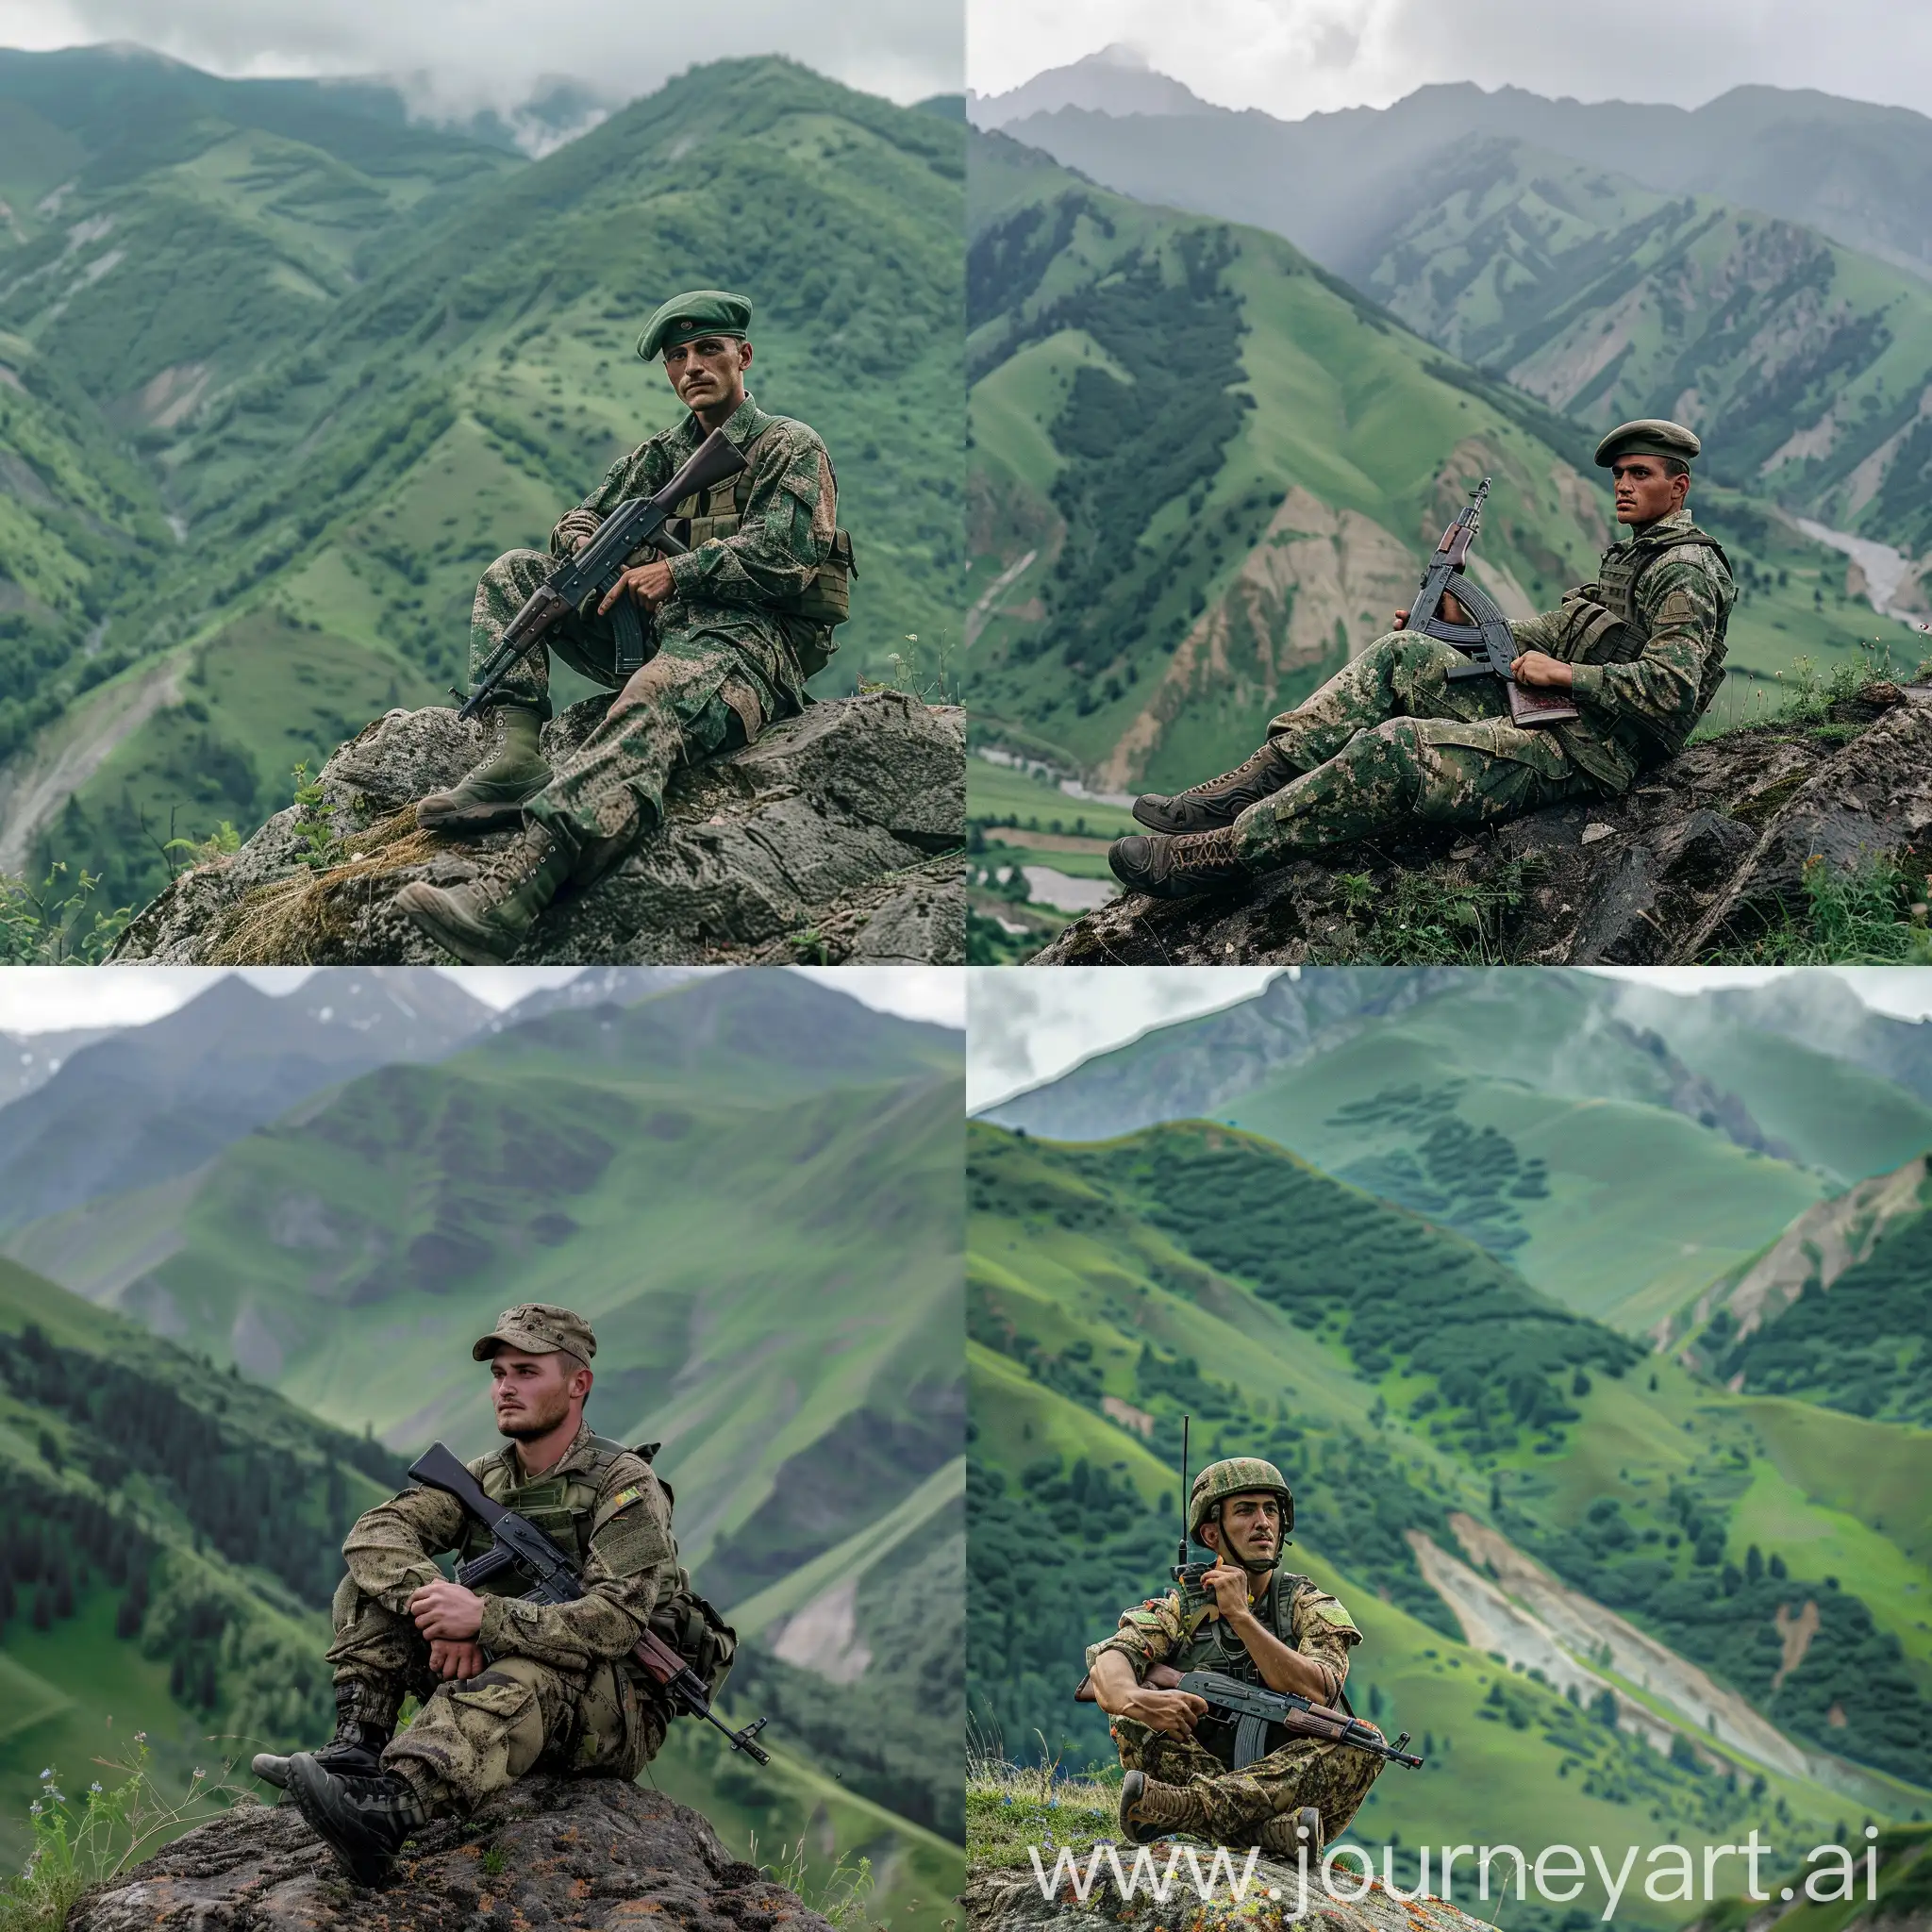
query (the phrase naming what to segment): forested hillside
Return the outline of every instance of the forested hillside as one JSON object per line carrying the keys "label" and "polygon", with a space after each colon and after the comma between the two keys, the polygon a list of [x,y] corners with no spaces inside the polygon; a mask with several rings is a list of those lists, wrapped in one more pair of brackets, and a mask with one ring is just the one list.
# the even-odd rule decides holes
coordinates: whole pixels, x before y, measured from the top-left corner
{"label": "forested hillside", "polygon": [[55,857],[103,874],[98,903],[139,902],[166,877],[168,839],[207,837],[225,819],[245,831],[289,797],[292,764],[309,764],[389,705],[429,703],[464,673],[469,606],[479,568],[505,547],[537,541],[619,454],[676,415],[661,375],[630,355],[640,321],[666,295],[691,284],[741,287],[755,297],[759,401],[814,423],[831,446],[863,579],[826,691],[896,674],[931,681],[958,625],[961,422],[958,329],[963,128],[766,59],[697,68],[534,164],[474,141],[302,104],[263,84],[207,93],[204,76],[158,62],[116,133],[71,103],[149,57],[92,51],[75,72],[18,55],[0,77],[0,191],[28,210],[0,240],[0,406],[17,425],[18,457],[0,479],[0,514],[17,520],[19,566],[0,618],[0,871],[26,872]]}

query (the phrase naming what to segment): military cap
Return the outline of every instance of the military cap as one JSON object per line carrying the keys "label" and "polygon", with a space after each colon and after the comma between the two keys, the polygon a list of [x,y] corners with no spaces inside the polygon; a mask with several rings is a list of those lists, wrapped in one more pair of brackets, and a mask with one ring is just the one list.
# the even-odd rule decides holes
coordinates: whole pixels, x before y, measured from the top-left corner
{"label": "military cap", "polygon": [[1203,1468],[1193,1479],[1189,1496],[1188,1527],[1190,1536],[1197,1541],[1202,1524],[1214,1515],[1217,1505],[1229,1497],[1260,1491],[1274,1492],[1281,1500],[1284,1538],[1293,1527],[1293,1495],[1277,1467],[1259,1457],[1234,1457],[1214,1462]]}
{"label": "military cap", "polygon": [[711,334],[743,338],[748,332],[753,305],[747,297],[724,291],[708,290],[688,291],[673,298],[653,312],[638,341],[637,353],[643,360],[653,360],[667,349]]}
{"label": "military cap", "polygon": [[506,1310],[500,1315],[495,1328],[474,1344],[473,1358],[481,1361],[492,1356],[504,1344],[531,1355],[568,1351],[586,1362],[595,1355],[596,1341],[589,1322],[572,1310],[552,1305],[525,1303]]}
{"label": "military cap", "polygon": [[1594,459],[1597,466],[1608,468],[1622,457],[1647,455],[1674,458],[1688,465],[1701,454],[1701,441],[1693,431],[1680,425],[1663,419],[1642,419],[1622,425],[1606,435],[1596,447]]}

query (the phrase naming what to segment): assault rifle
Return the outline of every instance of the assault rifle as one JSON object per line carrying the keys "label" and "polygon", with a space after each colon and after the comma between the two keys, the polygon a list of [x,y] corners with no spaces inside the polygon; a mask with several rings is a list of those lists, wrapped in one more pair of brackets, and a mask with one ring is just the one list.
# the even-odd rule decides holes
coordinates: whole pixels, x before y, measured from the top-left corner
{"label": "assault rifle", "polygon": [[[746,469],[745,458],[720,429],[712,431],[666,485],[653,496],[624,501],[603,522],[585,549],[562,562],[510,620],[458,714],[466,720],[476,716],[517,662],[537,646],[556,623],[609,593],[637,550],[647,544],[666,557],[684,554],[687,547],[666,526],[677,503],[731,478]],[[625,594],[614,604],[609,614],[615,636],[617,672],[627,675],[644,664],[642,625],[635,600]]]}
{"label": "assault rifle", "polygon": [[[1577,708],[1558,692],[1526,691],[1510,675],[1518,652],[1504,613],[1463,572],[1470,548],[1477,534],[1491,478],[1486,477],[1471,493],[1471,500],[1450,523],[1424,573],[1404,628],[1448,642],[1474,661],[1449,670],[1450,680],[1494,675],[1503,680],[1513,722],[1523,726],[1550,724],[1578,718]],[[1474,623],[1453,625],[1441,612],[1443,594],[1452,593]]]}
{"label": "assault rifle", "polygon": [[[534,1580],[535,1587],[523,1594],[528,1602],[558,1604],[581,1599],[585,1594],[574,1561],[531,1522],[490,1498],[466,1467],[439,1441],[411,1465],[408,1474],[419,1483],[449,1494],[494,1535],[491,1550],[456,1567],[456,1581],[473,1590],[516,1568]],[[733,1746],[764,1766],[771,1757],[754,1740],[768,1720],[761,1718],[735,1732],[713,1712],[707,1685],[676,1652],[647,1629],[630,1656],[677,1710],[704,1719],[723,1731]]]}

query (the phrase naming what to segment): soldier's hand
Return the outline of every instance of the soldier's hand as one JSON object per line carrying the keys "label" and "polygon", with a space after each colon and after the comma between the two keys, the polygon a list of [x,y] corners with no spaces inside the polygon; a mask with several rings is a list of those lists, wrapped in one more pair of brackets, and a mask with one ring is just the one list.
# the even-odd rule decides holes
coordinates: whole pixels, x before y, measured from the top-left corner
{"label": "soldier's hand", "polygon": [[575,541],[573,555],[580,555],[589,545],[593,539],[590,534],[579,535]]}
{"label": "soldier's hand", "polygon": [[623,594],[631,594],[649,610],[672,595],[674,581],[669,563],[662,559],[654,559],[648,563],[627,569],[598,605],[598,615],[606,614]]}
{"label": "soldier's hand", "polygon": [[430,1643],[429,1665],[431,1672],[446,1681],[458,1681],[480,1675],[487,1667],[487,1661],[479,1646],[472,1643],[437,1640]]}
{"label": "soldier's hand", "polygon": [[479,1636],[485,1599],[458,1584],[441,1579],[415,1591],[407,1605],[420,1633],[428,1640],[469,1641]]}
{"label": "soldier's hand", "polygon": [[1120,1715],[1130,1717],[1157,1730],[1184,1740],[1191,1739],[1196,1723],[1209,1709],[1207,1701],[1190,1692],[1144,1689],[1137,1690]]}
{"label": "soldier's hand", "polygon": [[1248,1576],[1242,1569],[1218,1561],[1204,1574],[1203,1584],[1215,1600],[1213,1613],[1227,1619],[1237,1617],[1249,1610]]}
{"label": "soldier's hand", "polygon": [[1573,683],[1572,666],[1567,662],[1535,649],[1524,653],[1514,660],[1510,671],[1513,680],[1521,686],[1570,689]]}

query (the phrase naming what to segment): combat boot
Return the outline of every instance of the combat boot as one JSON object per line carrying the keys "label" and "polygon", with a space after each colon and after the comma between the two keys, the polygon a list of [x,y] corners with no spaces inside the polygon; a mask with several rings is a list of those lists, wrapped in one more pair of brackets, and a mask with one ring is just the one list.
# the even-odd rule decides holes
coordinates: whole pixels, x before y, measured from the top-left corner
{"label": "combat boot", "polygon": [[428,794],[416,807],[417,823],[423,829],[458,838],[475,838],[518,822],[525,803],[548,784],[552,772],[540,752],[541,720],[537,712],[523,706],[500,706],[494,711],[501,721],[502,741],[494,755],[477,766],[452,789]]}
{"label": "combat boot", "polygon": [[1176,835],[1130,835],[1114,841],[1108,854],[1110,871],[1127,888],[1159,898],[1181,898],[1227,889],[1246,882],[1253,875],[1236,853],[1232,827],[1221,826],[1209,831]]}
{"label": "combat boot", "polygon": [[[393,1714],[379,1716],[368,1686],[353,1679],[336,1685],[337,1722],[334,1737],[311,1756],[327,1770],[344,1774],[375,1776],[381,1773],[380,1754],[393,1737]],[[267,1753],[256,1755],[250,1763],[254,1775],[277,1788],[287,1789],[290,1757]]]}
{"label": "combat boot", "polygon": [[1235,769],[1174,795],[1144,794],[1137,798],[1131,811],[1135,819],[1158,832],[1168,834],[1193,833],[1231,824],[1243,809],[1286,786],[1297,774],[1297,768],[1271,739]]}
{"label": "combat boot", "polygon": [[367,1777],[340,1775],[320,1765],[314,1754],[297,1753],[289,1761],[289,1787],[307,1823],[333,1849],[356,1883],[374,1888],[387,1876],[398,1851],[411,1835],[430,1823],[430,1812],[408,1781],[394,1773]]}
{"label": "combat boot", "polygon": [[1294,1811],[1277,1814],[1267,1821],[1258,1833],[1258,1846],[1268,1855],[1294,1862],[1305,1848],[1311,1861],[1319,1859],[1325,1846],[1319,1809],[1312,1806],[1306,1806]]}
{"label": "combat boot", "polygon": [[572,858],[548,828],[531,824],[518,844],[470,882],[452,888],[439,888],[418,880],[403,888],[393,900],[394,907],[444,949],[467,964],[501,964],[514,956],[534,922],[571,874]]}
{"label": "combat boot", "polygon": [[1206,1836],[1208,1826],[1204,1804],[1196,1787],[1166,1785],[1150,1779],[1139,1769],[1125,1773],[1118,1812],[1120,1833],[1131,1843],[1143,1844],[1173,1832],[1185,1831]]}

